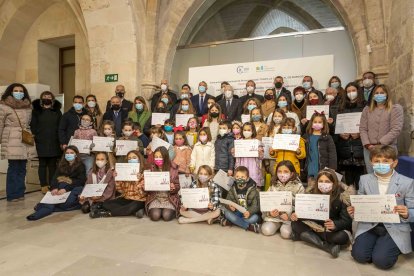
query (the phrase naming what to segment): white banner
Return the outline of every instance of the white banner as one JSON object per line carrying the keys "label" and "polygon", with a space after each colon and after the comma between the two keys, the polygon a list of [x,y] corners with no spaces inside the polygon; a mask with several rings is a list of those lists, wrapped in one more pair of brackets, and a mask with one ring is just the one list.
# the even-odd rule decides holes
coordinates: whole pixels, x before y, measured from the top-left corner
{"label": "white banner", "polygon": [[208,86],[207,93],[216,96],[220,94],[220,83],[227,80],[233,87],[237,95],[245,95],[245,84],[250,79],[256,81],[256,93],[263,94],[266,89],[274,87],[274,78],[279,75],[284,77],[284,86],[291,91],[297,86],[301,85],[303,77],[307,75],[312,76],[314,83],[314,87],[319,90],[325,90],[330,77],[334,74],[334,55],[325,55],[323,56],[318,56],[288,59],[229,64],[198,67],[189,68],[189,83],[191,87],[195,87],[193,92],[197,93],[197,89],[199,82],[203,80],[207,82]]}

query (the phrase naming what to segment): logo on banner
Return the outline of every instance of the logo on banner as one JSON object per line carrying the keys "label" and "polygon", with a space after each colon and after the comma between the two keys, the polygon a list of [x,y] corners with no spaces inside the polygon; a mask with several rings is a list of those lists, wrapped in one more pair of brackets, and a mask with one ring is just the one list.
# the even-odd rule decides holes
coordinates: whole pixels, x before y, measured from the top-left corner
{"label": "logo on banner", "polygon": [[242,66],[238,66],[236,70],[238,74],[239,73],[240,74],[247,73],[249,72],[249,68],[247,67]]}
{"label": "logo on banner", "polygon": [[275,71],[275,67],[260,65],[258,66],[256,66],[256,72],[262,72],[271,71]]}

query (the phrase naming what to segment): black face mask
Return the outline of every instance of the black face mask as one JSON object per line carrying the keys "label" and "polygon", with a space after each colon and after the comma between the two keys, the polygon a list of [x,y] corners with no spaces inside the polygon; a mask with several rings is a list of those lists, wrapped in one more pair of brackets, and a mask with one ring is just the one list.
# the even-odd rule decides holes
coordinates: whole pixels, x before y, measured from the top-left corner
{"label": "black face mask", "polygon": [[50,99],[42,99],[41,101],[42,105],[52,105],[52,100]]}
{"label": "black face mask", "polygon": [[116,104],[112,105],[111,109],[112,107],[112,110],[116,111],[120,110],[121,106],[119,104]]}
{"label": "black face mask", "polygon": [[276,82],[275,85],[276,88],[279,89],[281,88],[283,84],[280,82]]}
{"label": "black face mask", "polygon": [[122,92],[117,92],[116,95],[122,99],[124,97],[124,93]]}
{"label": "black face mask", "polygon": [[218,118],[219,117],[219,113],[215,112],[212,112],[211,115],[211,117],[216,118]]}
{"label": "black face mask", "polygon": [[159,113],[165,113],[165,108],[156,108],[156,112]]}
{"label": "black face mask", "polygon": [[265,96],[266,101],[267,100],[271,100],[275,97],[273,95],[267,94]]}

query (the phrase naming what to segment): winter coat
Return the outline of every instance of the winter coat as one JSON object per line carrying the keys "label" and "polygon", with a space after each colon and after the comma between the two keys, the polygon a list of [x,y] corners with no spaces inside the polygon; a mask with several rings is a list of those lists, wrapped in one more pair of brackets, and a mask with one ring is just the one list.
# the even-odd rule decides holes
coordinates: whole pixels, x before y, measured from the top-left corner
{"label": "winter coat", "polygon": [[59,141],[58,132],[59,125],[62,115],[60,110],[62,105],[59,101],[55,100],[51,108],[44,109],[41,105],[40,98],[32,102],[33,109],[32,114],[32,119],[30,124],[31,130],[35,138],[37,154],[40,157],[58,157],[62,154]]}
{"label": "winter coat", "polygon": [[22,143],[22,129],[19,123],[20,120],[22,127],[30,132],[30,125],[32,114],[31,104],[29,100],[16,100],[14,97],[10,96],[0,102],[0,126],[1,148],[1,159],[16,160],[22,160],[31,159],[36,156],[35,147]]}
{"label": "winter coat", "polygon": [[[247,184],[250,187],[247,189],[246,198],[246,208],[247,210],[250,214],[251,215],[259,213],[260,209],[259,198],[259,193],[253,180],[251,179],[250,178]],[[235,186],[238,185],[234,183],[232,187],[229,191],[227,195],[227,200],[229,200],[239,205],[239,202],[236,189]]]}
{"label": "winter coat", "polygon": [[59,141],[61,145],[68,145],[70,138],[74,135],[75,129],[76,131],[79,127],[82,115],[87,114],[87,113],[86,109],[82,109],[82,113],[77,113],[74,108],[73,106],[69,111],[65,112],[62,117],[59,126],[59,131],[58,129],[59,137]]}
{"label": "winter coat", "polygon": [[280,150],[273,150],[270,155],[273,158],[275,158],[275,165],[273,170],[275,171],[277,166],[279,162],[286,160],[291,161],[294,166],[297,173],[300,174],[300,161],[298,160],[306,158],[306,153],[305,140],[302,138],[300,138],[300,142],[299,146],[301,153],[297,155],[296,151]]}
{"label": "winter coat", "polygon": [[235,161],[234,158],[231,153],[232,148],[234,148],[234,139],[233,135],[230,133],[228,134],[223,135],[225,136],[218,136],[216,141],[215,142],[215,167],[213,167],[217,170],[221,170],[220,169],[226,172],[229,170],[234,170]]}
{"label": "winter coat", "polygon": [[179,174],[180,173],[190,173],[190,168],[189,170],[191,159],[191,155],[192,151],[191,147],[187,146],[183,146],[179,147],[174,145],[175,157],[172,162],[174,162],[178,167]]}
{"label": "winter coat", "polygon": [[[321,135],[318,141],[319,161],[319,170],[323,169],[326,167],[335,170],[337,169],[337,157],[336,148],[331,135]],[[306,156],[307,156],[305,168],[309,167],[308,166],[310,156],[309,147],[309,134],[305,134],[303,137],[306,141]]]}
{"label": "winter coat", "polygon": [[128,113],[128,118],[132,120],[133,122],[138,123],[140,124],[141,128],[141,132],[148,136],[150,136],[151,120],[151,113],[150,111],[146,111],[138,112],[134,106],[133,110]]}
{"label": "winter coat", "polygon": [[214,145],[210,142],[205,143],[207,144],[202,144],[201,142],[197,142],[194,146],[191,156],[191,162],[190,166],[194,167],[193,168],[196,173],[201,165],[207,165],[211,167],[212,168],[214,168],[215,162],[215,149]]}
{"label": "winter coat", "polygon": [[84,187],[86,180],[86,172],[84,164],[80,161],[77,165],[74,164],[72,168],[68,172],[64,172],[60,167],[58,167],[53,178],[50,186],[50,190],[57,189],[64,189],[67,191],[72,191],[76,187]]}

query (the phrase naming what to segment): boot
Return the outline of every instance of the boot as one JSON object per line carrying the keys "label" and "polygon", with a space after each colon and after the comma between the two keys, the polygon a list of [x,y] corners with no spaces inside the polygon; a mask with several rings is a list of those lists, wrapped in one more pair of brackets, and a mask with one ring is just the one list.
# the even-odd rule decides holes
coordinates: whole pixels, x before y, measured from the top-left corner
{"label": "boot", "polygon": [[87,201],[86,202],[82,204],[81,209],[84,214],[89,213],[91,209],[90,203]]}
{"label": "boot", "polygon": [[144,209],[141,209],[137,211],[136,214],[135,214],[138,219],[140,219],[144,217]]}
{"label": "boot", "polygon": [[41,190],[42,194],[46,194],[49,190],[49,187],[47,186],[41,186]]}
{"label": "boot", "polygon": [[307,242],[314,245],[319,248],[329,253],[335,258],[337,258],[339,254],[340,249],[340,245],[329,244],[328,242],[322,241],[322,239],[315,233],[311,231],[305,231],[307,232],[302,232],[300,235],[300,239],[303,241]]}
{"label": "boot", "polygon": [[90,205],[90,210],[91,212],[96,210],[104,208],[101,206],[103,205],[102,202],[94,202],[96,203],[92,203],[91,207]]}

